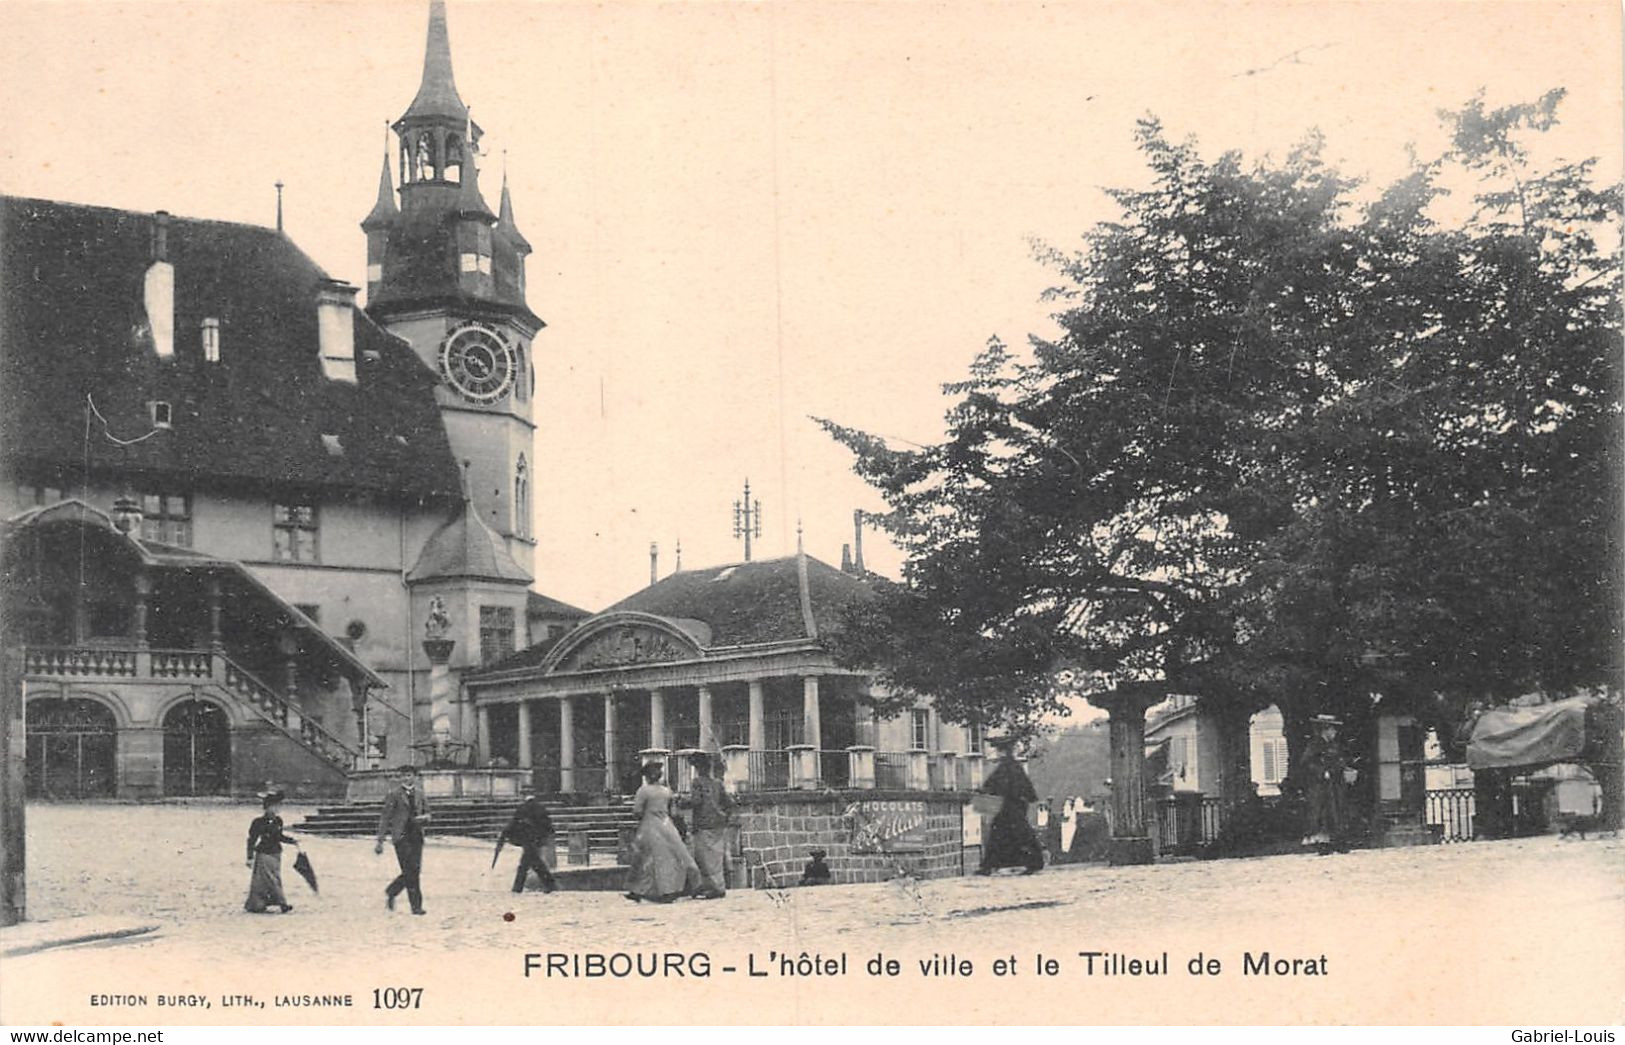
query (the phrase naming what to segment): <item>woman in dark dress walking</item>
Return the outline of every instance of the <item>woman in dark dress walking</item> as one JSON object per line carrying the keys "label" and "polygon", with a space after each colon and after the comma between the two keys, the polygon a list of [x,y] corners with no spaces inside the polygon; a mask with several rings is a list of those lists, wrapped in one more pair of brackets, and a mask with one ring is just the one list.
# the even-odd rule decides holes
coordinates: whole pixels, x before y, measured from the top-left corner
{"label": "woman in dark dress walking", "polygon": [[272,791],[262,795],[263,814],[251,822],[247,840],[247,864],[253,871],[244,910],[251,913],[263,913],[274,907],[285,913],[293,909],[286,899],[282,885],[280,867],[282,843],[298,846],[297,841],[285,833],[283,821],[279,816],[283,793]]}
{"label": "woman in dark dress walking", "polygon": [[1000,868],[1021,866],[1027,874],[1037,873],[1044,867],[1044,851],[1028,821],[1028,805],[1037,800],[1036,792],[1014,755],[1015,738],[1007,736],[988,740],[1000,755],[997,765],[984,782],[981,791],[1002,798],[1002,804],[988,831],[978,875],[989,875]]}

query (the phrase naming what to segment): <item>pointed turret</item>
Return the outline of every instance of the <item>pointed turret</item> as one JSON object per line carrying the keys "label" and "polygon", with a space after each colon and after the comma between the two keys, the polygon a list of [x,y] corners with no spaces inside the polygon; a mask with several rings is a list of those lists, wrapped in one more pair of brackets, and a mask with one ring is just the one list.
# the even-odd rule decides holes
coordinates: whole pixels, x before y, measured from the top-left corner
{"label": "pointed turret", "polygon": [[377,198],[373,208],[361,223],[361,229],[369,231],[376,228],[387,227],[396,221],[400,213],[396,203],[388,153],[386,149],[382,162]]}
{"label": "pointed turret", "polygon": [[488,224],[497,222],[497,215],[492,212],[483,197],[478,184],[478,169],[471,155],[465,163],[457,209],[459,217],[481,219]]}
{"label": "pointed turret", "polygon": [[459,95],[454,81],[444,0],[431,0],[423,73],[418,92],[401,120],[429,117],[445,117],[460,121],[467,121],[468,110]]}
{"label": "pointed turret", "polygon": [[506,171],[504,171],[500,200],[497,230],[501,232],[524,254],[532,253],[532,247],[516,226]]}

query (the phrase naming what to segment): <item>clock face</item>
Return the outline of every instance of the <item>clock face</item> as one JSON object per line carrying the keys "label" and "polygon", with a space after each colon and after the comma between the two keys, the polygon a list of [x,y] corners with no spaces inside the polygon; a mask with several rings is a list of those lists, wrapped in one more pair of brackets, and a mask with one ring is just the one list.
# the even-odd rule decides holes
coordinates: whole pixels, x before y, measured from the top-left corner
{"label": "clock face", "polygon": [[485,404],[494,402],[511,392],[514,381],[516,368],[513,349],[497,332],[481,325],[469,324],[455,329],[442,344],[439,363],[443,377],[460,396],[472,402]]}

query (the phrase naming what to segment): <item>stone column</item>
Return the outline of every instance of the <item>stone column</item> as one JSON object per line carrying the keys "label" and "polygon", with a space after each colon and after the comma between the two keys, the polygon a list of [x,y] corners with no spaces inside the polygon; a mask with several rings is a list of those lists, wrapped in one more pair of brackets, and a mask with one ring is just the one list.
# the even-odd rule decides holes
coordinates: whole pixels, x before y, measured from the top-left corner
{"label": "stone column", "polygon": [[519,768],[531,769],[534,764],[531,743],[530,701],[521,699],[517,704],[517,759]]}
{"label": "stone column", "polygon": [[939,753],[939,757],[942,767],[942,789],[951,791],[964,789],[959,779],[957,752],[944,751]]}
{"label": "stone column", "polygon": [[750,750],[765,750],[765,685],[763,680],[753,679],[748,682],[749,692],[749,722],[748,745]]}
{"label": "stone column", "polygon": [[612,691],[603,695],[604,764],[605,762],[603,790],[605,794],[615,793],[618,789],[618,782],[615,778],[617,766],[617,719],[616,694]]}
{"label": "stone column", "polygon": [[1109,755],[1111,771],[1112,835],[1109,848],[1109,859],[1112,864],[1142,864],[1154,861],[1154,850],[1144,817],[1144,767],[1145,711],[1166,697],[1167,685],[1158,683],[1122,686],[1115,690],[1089,696],[1089,702],[1109,713]]}
{"label": "stone column", "polygon": [[224,651],[221,624],[222,605],[220,581],[217,576],[211,576],[208,581],[206,591],[206,601],[209,623],[209,637],[210,649],[216,653]]}
{"label": "stone column", "polygon": [[559,709],[560,747],[559,759],[560,779],[560,791],[568,793],[575,790],[574,769],[575,741],[573,696],[565,695],[558,700]]}
{"label": "stone column", "polygon": [[453,738],[452,721],[452,681],[449,674],[448,663],[455,645],[454,639],[431,638],[423,640],[422,647],[430,663],[430,713],[433,744],[433,763],[440,763],[448,760],[449,746]]}
{"label": "stone column", "polygon": [[821,744],[821,731],[819,693],[819,678],[815,675],[803,676],[803,742],[818,750]]}
{"label": "stone column", "polygon": [[875,789],[874,761],[874,747],[867,745],[848,746],[850,786],[855,789]]}
{"label": "stone column", "polygon": [[481,704],[477,706],[477,735],[478,755],[481,765],[488,765],[491,758],[490,729],[490,710],[488,705]]}
{"label": "stone column", "polygon": [[664,782],[675,793],[687,793],[690,789],[694,774],[690,759],[693,755],[706,753],[698,748],[683,748],[672,752],[676,756],[670,762],[668,768],[668,779]]}
{"label": "stone column", "polygon": [[727,745],[722,748],[723,772],[724,783],[729,791],[735,792],[752,790],[749,769],[749,747],[744,745]]}
{"label": "stone column", "polygon": [[133,608],[133,628],[132,637],[136,647],[145,648],[148,643],[148,624],[149,602],[152,589],[151,580],[145,569],[137,569],[133,578],[134,599]]}
{"label": "stone column", "polygon": [[910,790],[930,790],[929,769],[930,752],[920,749],[913,749],[908,752],[908,784]]}
{"label": "stone column", "polygon": [[698,749],[709,752],[719,750],[719,746],[716,742],[713,719],[713,693],[709,686],[702,685],[697,688],[698,702]]}
{"label": "stone column", "polygon": [[789,758],[789,786],[793,788],[806,789],[817,789],[819,782],[818,750],[815,746],[807,744],[793,744],[788,746]]}
{"label": "stone column", "polygon": [[649,694],[650,709],[649,750],[667,750],[664,695],[660,689],[650,689]]}

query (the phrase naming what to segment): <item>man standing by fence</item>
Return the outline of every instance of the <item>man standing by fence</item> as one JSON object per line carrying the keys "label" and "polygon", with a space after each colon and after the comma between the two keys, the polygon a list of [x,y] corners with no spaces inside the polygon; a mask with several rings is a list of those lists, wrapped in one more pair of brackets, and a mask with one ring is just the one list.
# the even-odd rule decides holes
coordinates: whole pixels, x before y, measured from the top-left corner
{"label": "man standing by fence", "polygon": [[734,803],[721,781],[711,775],[711,756],[703,751],[690,756],[690,763],[694,770],[690,794],[685,803],[691,810],[691,826],[690,845],[701,876],[700,890],[697,895],[700,899],[716,899],[725,895],[726,887],[725,861],[727,829]]}

